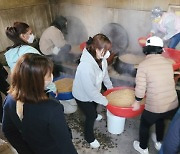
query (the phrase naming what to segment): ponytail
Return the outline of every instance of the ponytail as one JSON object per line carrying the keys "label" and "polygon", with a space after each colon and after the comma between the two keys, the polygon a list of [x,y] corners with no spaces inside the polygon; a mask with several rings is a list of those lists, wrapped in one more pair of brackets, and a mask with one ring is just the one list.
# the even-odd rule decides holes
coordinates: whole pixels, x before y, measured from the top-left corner
{"label": "ponytail", "polygon": [[23,41],[20,37],[21,34],[24,34],[28,31],[29,25],[25,24],[27,23],[19,22],[15,22],[13,26],[11,27],[7,27],[6,31],[6,35],[14,44],[14,45],[7,48],[6,50],[10,50],[9,49],[17,47],[17,46],[26,45],[27,43]]}

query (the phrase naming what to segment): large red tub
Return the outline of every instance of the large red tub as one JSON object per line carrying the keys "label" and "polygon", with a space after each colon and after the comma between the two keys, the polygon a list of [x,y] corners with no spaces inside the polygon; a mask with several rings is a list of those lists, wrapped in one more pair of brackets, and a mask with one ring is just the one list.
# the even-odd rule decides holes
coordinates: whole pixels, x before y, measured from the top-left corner
{"label": "large red tub", "polygon": [[169,58],[175,61],[175,64],[173,64],[173,69],[176,70],[180,68],[180,50],[173,49],[169,48],[164,48],[164,52],[162,54],[164,57]]}
{"label": "large red tub", "polygon": [[[139,115],[143,112],[144,108],[144,104],[140,106],[140,109],[136,111],[134,111],[133,112],[132,107],[124,107],[114,106],[110,104],[109,105],[108,103],[107,108],[113,115],[126,118],[130,118],[135,117]],[[114,87],[116,88],[109,89],[102,94],[105,96],[106,96],[112,92],[115,91],[122,89],[128,89],[126,88],[133,89],[135,88],[125,87]]]}

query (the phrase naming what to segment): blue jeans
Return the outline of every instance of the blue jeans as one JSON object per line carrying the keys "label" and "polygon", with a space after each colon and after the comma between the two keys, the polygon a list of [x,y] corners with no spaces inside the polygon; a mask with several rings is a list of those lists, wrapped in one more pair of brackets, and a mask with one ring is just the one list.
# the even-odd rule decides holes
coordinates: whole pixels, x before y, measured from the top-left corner
{"label": "blue jeans", "polygon": [[162,145],[160,150],[158,154],[163,154],[163,145]]}
{"label": "blue jeans", "polygon": [[180,41],[180,33],[179,33],[175,35],[170,39],[170,42],[168,46],[168,48],[172,48],[175,49],[177,45]]}
{"label": "blue jeans", "polygon": [[[172,120],[170,125],[168,129],[169,132],[169,129],[170,129],[172,122],[173,124],[175,120],[176,121],[180,116],[180,108],[179,108],[176,113]],[[163,149],[163,144],[162,144],[161,148],[158,154],[164,154]],[[167,133],[168,133],[168,132],[167,132]]]}

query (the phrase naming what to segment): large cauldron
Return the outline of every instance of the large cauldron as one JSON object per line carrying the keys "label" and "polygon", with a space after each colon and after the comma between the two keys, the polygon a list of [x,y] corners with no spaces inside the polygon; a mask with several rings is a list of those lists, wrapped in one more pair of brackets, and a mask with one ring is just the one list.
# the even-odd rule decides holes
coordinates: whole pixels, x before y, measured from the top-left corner
{"label": "large cauldron", "polygon": [[125,52],[128,46],[129,41],[128,39],[128,35],[126,31],[120,24],[116,23],[110,23],[106,25],[102,28],[101,33],[105,34],[111,41],[112,43],[112,51],[116,53],[117,55],[121,55],[124,51]]}
{"label": "large cauldron", "polygon": [[129,64],[122,61],[118,58],[116,58],[115,63],[113,65],[114,70],[118,72],[120,74],[127,74],[133,77],[137,76],[136,75],[137,70],[134,66],[134,64]]}
{"label": "large cauldron", "polygon": [[139,64],[142,60],[143,62],[144,56],[140,55],[129,54],[125,54],[123,55],[122,55],[118,57],[113,65],[114,69],[120,74],[127,74],[133,77],[137,76],[136,75],[137,70],[135,66]]}

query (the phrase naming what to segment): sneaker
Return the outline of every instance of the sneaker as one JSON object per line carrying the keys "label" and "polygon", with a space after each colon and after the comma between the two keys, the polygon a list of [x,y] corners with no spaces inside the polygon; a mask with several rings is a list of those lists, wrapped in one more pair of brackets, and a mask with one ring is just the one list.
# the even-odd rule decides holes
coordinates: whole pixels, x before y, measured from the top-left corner
{"label": "sneaker", "polygon": [[161,144],[162,146],[161,142],[158,142],[156,136],[155,132],[154,134],[153,132],[151,136],[153,143],[154,141],[154,145],[157,151],[158,149],[158,152],[161,148]]}
{"label": "sneaker", "polygon": [[133,144],[134,149],[140,153],[141,154],[149,154],[148,148],[144,149],[141,148],[139,144],[140,144],[139,141],[134,141]]}
{"label": "sneaker", "polygon": [[100,147],[100,143],[95,139],[94,141],[90,143],[90,145],[92,148],[96,148]]}
{"label": "sneaker", "polygon": [[96,120],[97,121],[99,121],[103,118],[102,115],[98,114]]}

